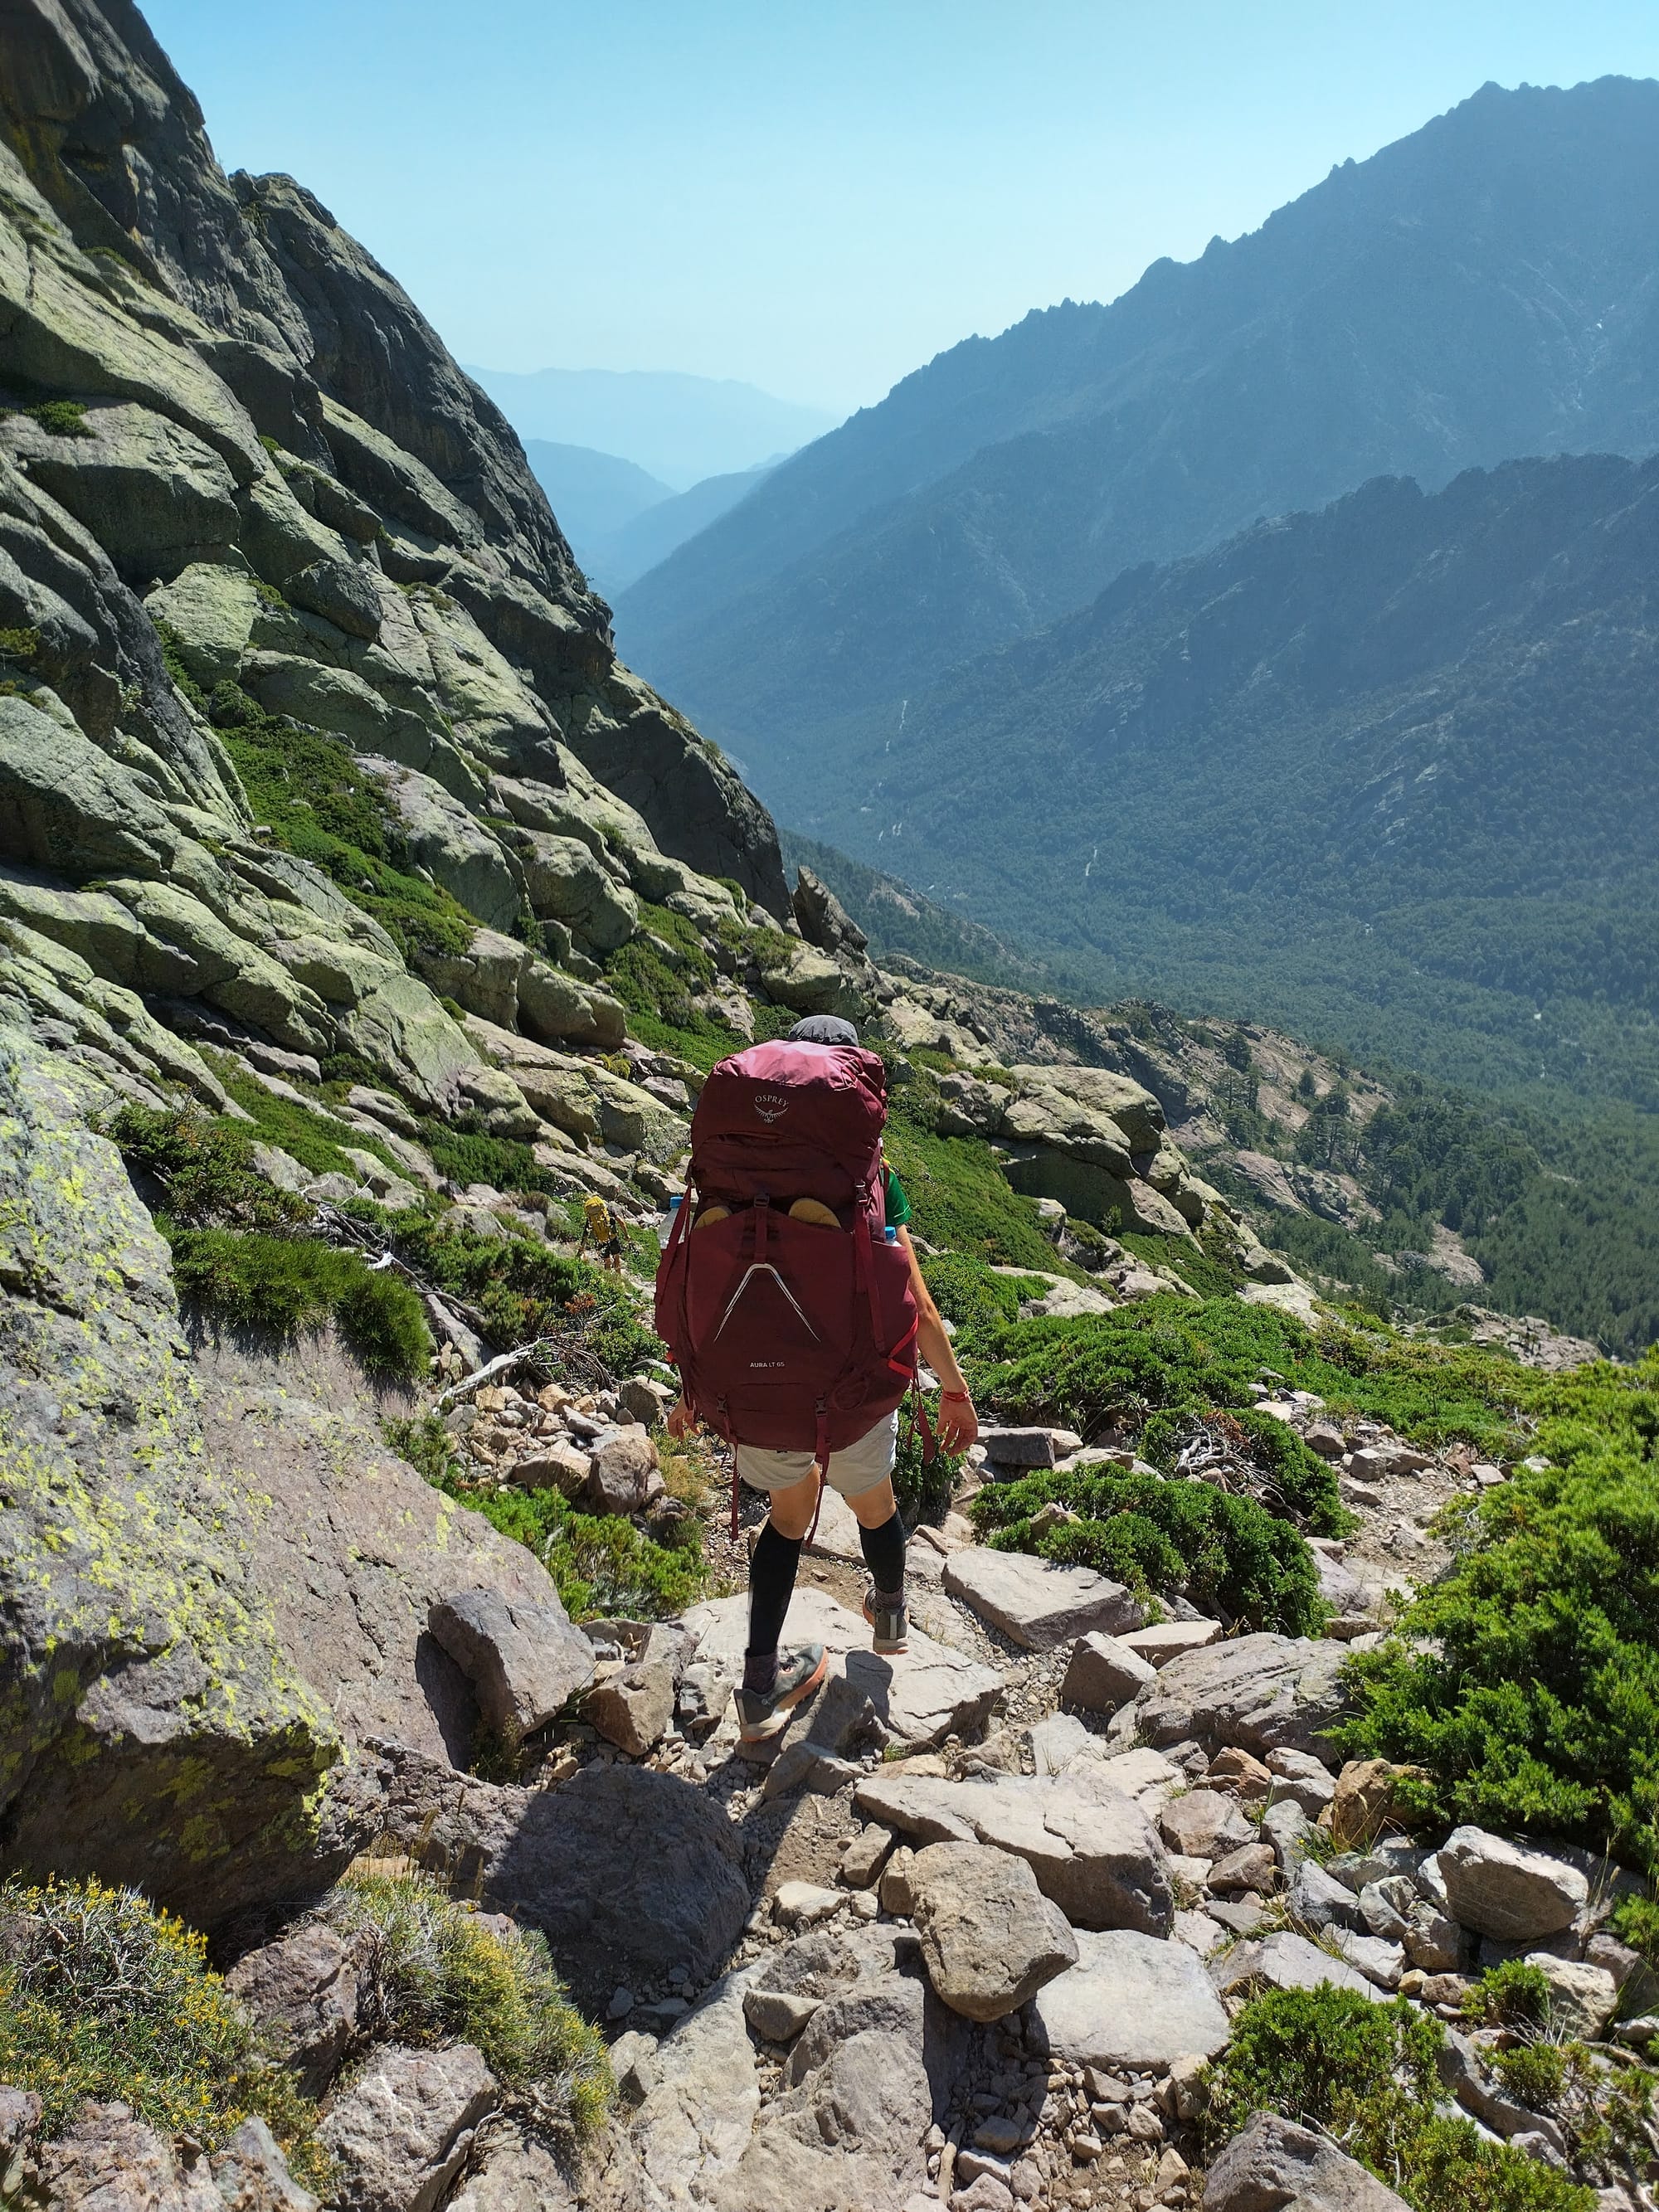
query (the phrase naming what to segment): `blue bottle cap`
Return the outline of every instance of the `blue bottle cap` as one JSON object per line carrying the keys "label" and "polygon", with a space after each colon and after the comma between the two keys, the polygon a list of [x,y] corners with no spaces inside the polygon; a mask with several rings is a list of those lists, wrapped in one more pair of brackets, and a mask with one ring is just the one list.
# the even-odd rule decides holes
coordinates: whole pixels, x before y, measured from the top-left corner
{"label": "blue bottle cap", "polygon": [[890,1245],[896,1245],[898,1239],[898,1231],[896,1226],[889,1224],[884,1227],[884,1243]]}

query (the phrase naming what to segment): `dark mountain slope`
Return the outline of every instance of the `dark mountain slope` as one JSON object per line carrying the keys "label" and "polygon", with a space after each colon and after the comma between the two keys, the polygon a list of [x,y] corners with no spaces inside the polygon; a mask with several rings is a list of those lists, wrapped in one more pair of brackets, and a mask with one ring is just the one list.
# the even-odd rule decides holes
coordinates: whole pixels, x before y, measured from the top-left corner
{"label": "dark mountain slope", "polygon": [[1465,1079],[1530,1085],[1540,1073],[1648,1103],[1659,1097],[1659,831],[1653,785],[1659,646],[1659,465],[1605,457],[1526,461],[1464,475],[1431,497],[1409,482],[1378,480],[1322,512],[1255,526],[1213,554],[1123,575],[1088,609],[1044,634],[963,666],[910,708],[902,741],[849,717],[811,775],[799,764],[793,812],[799,827],[904,872],[968,913],[1092,978],[1281,1019],[1293,1012],[1304,1030]]}
{"label": "dark mountain slope", "polygon": [[1260,516],[1321,504],[1378,473],[1410,475],[1434,489],[1464,468],[1534,451],[1650,451],[1658,441],[1659,85],[1607,78],[1569,91],[1491,88],[1361,165],[1347,164],[1252,234],[1183,266],[1161,261],[1111,307],[1063,307],[952,350],[778,471],[762,491],[622,596],[617,621],[627,649],[740,753],[765,790],[787,798],[793,748],[851,707],[890,706],[957,659],[1054,620],[1137,561],[1175,557],[1220,541]]}

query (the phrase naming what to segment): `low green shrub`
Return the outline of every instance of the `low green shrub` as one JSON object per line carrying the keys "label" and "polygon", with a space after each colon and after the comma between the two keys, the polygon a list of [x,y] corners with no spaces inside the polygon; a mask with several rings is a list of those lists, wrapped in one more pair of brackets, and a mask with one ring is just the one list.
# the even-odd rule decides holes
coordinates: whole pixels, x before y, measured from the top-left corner
{"label": "low green shrub", "polygon": [[1212,2151],[1263,2110],[1328,2135],[1422,2212],[1591,2212],[1595,2195],[1541,2162],[1481,2137],[1471,2121],[1439,2118],[1436,2061],[1444,2037],[1437,2021],[1404,1999],[1385,2003],[1327,1984],[1310,1990],[1271,1990],[1249,2002],[1237,2017],[1227,2048],[1206,2071],[1206,2138]]}
{"label": "low green shrub", "polygon": [[537,1161],[532,1146],[519,1140],[498,1139],[432,1120],[422,1124],[421,1136],[436,1168],[447,1178],[462,1188],[477,1182],[505,1192],[520,1191],[553,1194],[561,1188],[558,1180]]}
{"label": "low green shrub", "polygon": [[943,1316],[956,1326],[958,1355],[972,1348],[988,1351],[1000,1330],[1018,1320],[1021,1298],[1040,1297],[1050,1286],[1037,1277],[1012,1277],[994,1273],[991,1262],[954,1250],[926,1258],[921,1262],[923,1277]]}
{"label": "low green shrub", "polygon": [[1261,1472],[1266,1488],[1265,1503],[1320,1535],[1340,1536],[1357,1526],[1355,1516],[1343,1506],[1334,1472],[1291,1428],[1272,1415],[1243,1408],[1218,1413],[1159,1413],[1148,1419],[1138,1443],[1141,1456],[1166,1473],[1174,1473],[1182,1448],[1202,1430],[1239,1453]]}
{"label": "low green shrub", "polygon": [[165,2136],[187,2136],[210,2150],[221,2147],[249,2116],[264,2119],[281,2145],[297,2179],[313,2190],[325,2192],[331,2167],[315,2137],[316,2111],[264,2049],[255,2025],[207,1965],[205,1939],[133,1893],[93,1881],[31,1886],[13,1878],[0,1886],[0,2081],[40,2095],[47,2136],[61,2134],[86,2100],[120,2102]]}
{"label": "low green shrub", "polygon": [[1550,1984],[1542,1969],[1522,1960],[1507,1960],[1487,1971],[1463,1994],[1462,2010],[1465,2017],[1478,2025],[1509,2027],[1544,2027],[1549,2021],[1552,2002]]}
{"label": "low green shrub", "polygon": [[428,1371],[434,1348],[421,1299],[398,1275],[371,1269],[359,1255],[314,1241],[208,1228],[175,1231],[172,1238],[173,1270],[180,1297],[229,1325],[290,1336],[333,1318],[344,1341],[370,1371],[391,1379],[410,1381]]}
{"label": "low green shrub", "polygon": [[[1364,1413],[1431,1447],[1463,1439],[1492,1454],[1508,1455],[1521,1439],[1520,1419],[1540,1398],[1566,1387],[1574,1377],[1543,1377],[1499,1354],[1333,1326],[1314,1332],[1289,1315],[1229,1297],[1199,1301],[1160,1297],[1134,1303],[1107,1316],[1023,1322],[1009,1331],[980,1376],[986,1394],[1013,1419],[1054,1419],[1085,1433],[1109,1419],[1134,1430],[1155,1410],[1252,1409],[1252,1385],[1267,1378],[1317,1393],[1337,1417]],[[1616,1370],[1587,1370],[1603,1378]]]}
{"label": "low green shrub", "polygon": [[484,1517],[497,1532],[526,1547],[546,1565],[573,1620],[609,1616],[641,1619],[671,1619],[702,1597],[708,1583],[699,1521],[694,1515],[682,1523],[683,1540],[676,1544],[659,1544],[620,1516],[578,1513],[557,1491],[475,1488],[441,1419],[429,1415],[388,1420],[382,1429],[386,1443],[436,1488]]}
{"label": "low green shrub", "polygon": [[487,1922],[424,1875],[410,1873],[396,1875],[350,1874],[330,1901],[326,1916],[343,1930],[364,1939],[358,1968],[360,2025],[372,2040],[422,2047],[465,2040],[478,2049],[495,2076],[510,2091],[536,2090],[536,2115],[583,2138],[598,2129],[609,2108],[615,2090],[603,2039],[571,2002],[540,1934]]}
{"label": "low green shrub", "polygon": [[128,1102],[109,1120],[105,1131],[117,1144],[128,1164],[153,1175],[166,1188],[167,1220],[185,1227],[224,1226],[281,1234],[310,1222],[312,1210],[304,1200],[269,1183],[253,1162],[252,1143],[243,1127],[180,1108],[152,1109]]}
{"label": "low green shrub", "polygon": [[1242,1272],[1225,1249],[1213,1238],[1195,1249],[1192,1244],[1164,1236],[1120,1231],[1117,1240],[1135,1257],[1155,1269],[1170,1271],[1182,1277],[1202,1298],[1232,1297],[1243,1279]]}
{"label": "low green shrub", "polygon": [[[1060,1563],[1091,1566],[1142,1594],[1170,1592],[1254,1628],[1295,1635],[1317,1634],[1325,1617],[1313,1554],[1297,1530],[1251,1500],[1196,1482],[1174,1481],[1098,1465],[1071,1472],[1036,1474],[1015,1482],[988,1485],[975,1498],[970,1511],[994,1548],[1028,1552]],[[1058,1502],[1082,1517],[1036,1534],[1030,1517],[1049,1502]]]}
{"label": "low green shrub", "polygon": [[86,438],[94,434],[86,423],[88,409],[86,404],[65,399],[55,399],[24,410],[29,417],[52,435],[70,438]]}
{"label": "low green shrub", "polygon": [[519,1236],[499,1239],[478,1237],[412,1212],[396,1217],[398,1247],[408,1261],[438,1287],[467,1299],[483,1316],[491,1337],[505,1349],[543,1337],[565,1340],[575,1352],[592,1354],[617,1378],[663,1357],[661,1343],[635,1320],[629,1294],[617,1279],[593,1266]]}
{"label": "low green shrub", "polygon": [[988,1144],[977,1138],[940,1137],[911,1117],[908,1085],[891,1093],[885,1143],[887,1156],[911,1203],[914,1230],[930,1243],[986,1261],[1041,1269],[1085,1280],[1081,1271],[1061,1260],[1042,1231],[1033,1200],[1013,1192]]}
{"label": "low green shrub", "polygon": [[[1358,1709],[1339,1740],[1350,1756],[1388,1756],[1425,1769],[1427,1779],[1403,1784],[1405,1808],[1426,1822],[1470,1821],[1497,1829],[1537,1829],[1609,1851],[1650,1875],[1659,1875],[1659,1468],[1632,1436],[1575,1417],[1541,1424],[1539,1444],[1560,1463],[1540,1472],[1519,1470],[1480,1503],[1468,1543],[1443,1577],[1416,1595],[1401,1618],[1399,1637],[1354,1660],[1349,1671]],[[1601,1404],[1601,1421],[1653,1415],[1652,1396]]]}
{"label": "low green shrub", "polygon": [[[900,1411],[898,1443],[892,1480],[896,1501],[907,1528],[913,1528],[923,1522],[937,1525],[949,1510],[963,1456],[946,1453],[935,1443],[932,1459],[926,1458],[920,1425],[912,1420],[908,1402]],[[938,1406],[936,1398],[927,1406],[929,1425],[936,1432]]]}
{"label": "low green shrub", "polygon": [[0,659],[19,662],[31,662],[39,654],[42,641],[40,630],[33,626],[0,627]]}
{"label": "low green shrub", "polygon": [[[342,1146],[368,1152],[394,1172],[404,1172],[382,1139],[336,1119],[327,1112],[327,1098],[321,1091],[302,1090],[302,1096],[315,1097],[316,1109],[274,1095],[232,1056],[204,1046],[200,1051],[230,1096],[252,1119],[252,1135],[281,1149],[314,1175],[340,1173],[355,1178],[356,1172]],[[383,1074],[374,1069],[353,1069],[349,1079],[382,1083]]]}

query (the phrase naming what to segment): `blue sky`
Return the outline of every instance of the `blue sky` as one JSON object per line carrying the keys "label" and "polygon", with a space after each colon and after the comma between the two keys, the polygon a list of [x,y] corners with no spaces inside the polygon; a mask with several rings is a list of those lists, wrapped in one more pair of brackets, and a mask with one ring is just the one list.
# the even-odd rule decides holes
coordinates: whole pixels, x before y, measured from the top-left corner
{"label": "blue sky", "polygon": [[459,357],[501,368],[659,368],[744,379],[788,398],[850,410],[961,337],[1000,331],[1033,306],[1118,295],[1160,253],[1189,259],[1214,235],[1237,236],[1351,155],[1361,159],[1487,82],[1566,84],[1605,73],[1659,76],[1659,6],[1639,0],[284,0],[257,9],[230,0],[147,0],[148,17],[204,106],[224,166],[291,171],[406,284]]}

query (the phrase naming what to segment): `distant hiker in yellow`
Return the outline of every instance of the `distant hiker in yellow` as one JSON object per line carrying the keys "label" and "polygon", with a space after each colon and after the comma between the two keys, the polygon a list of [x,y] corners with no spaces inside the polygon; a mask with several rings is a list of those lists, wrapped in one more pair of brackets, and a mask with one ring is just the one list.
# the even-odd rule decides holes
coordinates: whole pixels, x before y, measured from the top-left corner
{"label": "distant hiker in yellow", "polygon": [[592,1194],[584,1200],[584,1226],[578,1249],[579,1256],[591,1241],[607,1273],[621,1275],[623,1267],[623,1251],[619,1224],[602,1198]]}

